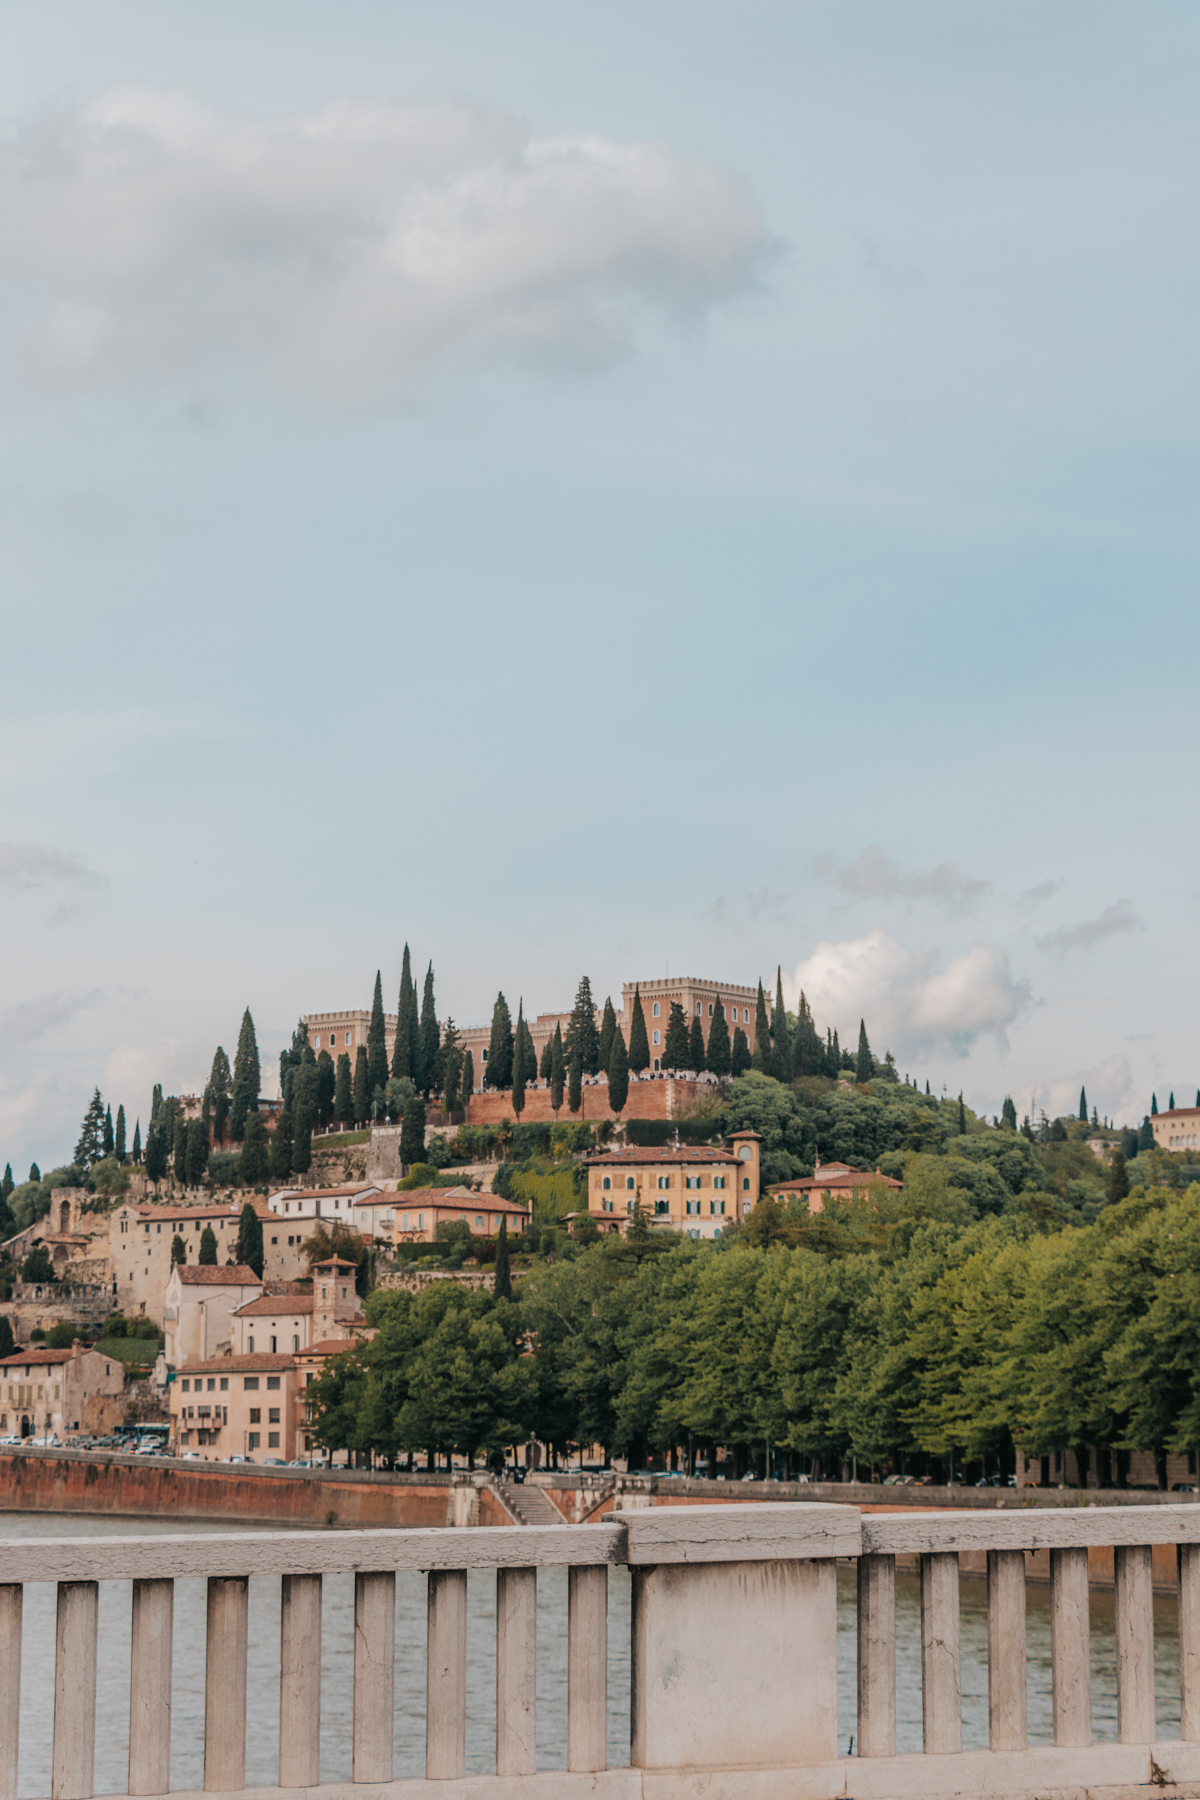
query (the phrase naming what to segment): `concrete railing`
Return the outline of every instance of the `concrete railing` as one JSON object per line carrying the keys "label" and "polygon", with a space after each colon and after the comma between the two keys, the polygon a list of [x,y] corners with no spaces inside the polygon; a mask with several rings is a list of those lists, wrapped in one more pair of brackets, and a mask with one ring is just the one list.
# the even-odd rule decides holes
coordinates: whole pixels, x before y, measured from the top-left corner
{"label": "concrete railing", "polygon": [[[388,1787],[397,1800],[432,1782],[457,1800],[517,1800],[516,1780],[552,1800],[743,1800],[915,1800],[919,1796],[1112,1793],[1151,1781],[1200,1794],[1200,1506],[1082,1509],[1073,1513],[864,1515],[847,1506],[761,1505],[645,1508],[608,1523],[579,1527],[269,1533],[0,1543],[0,1800],[17,1794],[23,1583],[57,1582],[52,1767],[53,1800],[90,1800],[95,1762],[99,1582],[132,1580],[129,1795],[162,1795],[169,1789],[174,1581],[207,1578],[203,1789],[264,1800],[272,1790],[246,1789],[247,1690],[249,1577],[281,1578],[278,1790],[318,1789],[325,1800],[346,1800],[345,1784],[320,1785],[322,1575],[355,1574],[351,1783]],[[425,1781],[394,1782],[396,1573],[427,1573]],[[566,1771],[536,1770],[537,1568],[568,1566]],[[495,1774],[467,1777],[467,1572],[497,1570]],[[962,1751],[958,1552],[988,1552],[989,1749]],[[1091,1744],[1088,1548],[1115,1547],[1118,1743]],[[1053,1746],[1027,1747],[1024,1552],[1048,1548],[1052,1559]],[[1178,1545],[1182,1738],[1156,1739],[1150,1545]],[[896,1756],[896,1555],[920,1556],[923,1753]],[[631,1767],[607,1770],[608,1568],[622,1562],[632,1571]],[[836,1559],[858,1558],[858,1755],[838,1757]]]}

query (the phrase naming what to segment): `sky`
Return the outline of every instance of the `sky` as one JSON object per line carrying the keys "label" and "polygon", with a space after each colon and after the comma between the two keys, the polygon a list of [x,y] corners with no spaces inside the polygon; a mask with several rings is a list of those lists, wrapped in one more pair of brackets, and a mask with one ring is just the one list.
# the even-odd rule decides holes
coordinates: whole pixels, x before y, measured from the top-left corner
{"label": "sky", "polygon": [[819,1027],[837,1027],[982,1111],[1076,1110],[1079,1093],[1121,1123],[1200,1087],[1191,1027],[1200,901],[1187,773],[1195,746],[1197,359],[1200,16],[1186,4],[767,3],[274,3],[11,0],[0,67],[0,549],[4,673],[0,744],[0,1162],[66,1161],[93,1085],[145,1125],[152,1085],[195,1092],[250,1005],[268,1071],[300,1013],[369,1004],[377,967],[393,1008],[403,945],[435,968],[439,1013],[483,1021],[499,988],[534,1012],[567,1008],[585,972],[598,996],[664,972],[805,990]]}

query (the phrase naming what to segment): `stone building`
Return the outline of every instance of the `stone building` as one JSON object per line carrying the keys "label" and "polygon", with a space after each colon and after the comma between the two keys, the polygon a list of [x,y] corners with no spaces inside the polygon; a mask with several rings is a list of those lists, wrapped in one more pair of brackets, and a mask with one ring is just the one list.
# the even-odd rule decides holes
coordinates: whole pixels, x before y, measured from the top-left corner
{"label": "stone building", "polygon": [[382,1249],[400,1242],[434,1242],[438,1223],[462,1220],[474,1236],[496,1236],[503,1217],[510,1235],[523,1232],[529,1223],[529,1209],[492,1193],[458,1186],[450,1188],[424,1188],[403,1190],[360,1203],[356,1215],[358,1231],[371,1234]]}
{"label": "stone building", "polygon": [[296,1358],[283,1354],[256,1353],[247,1355],[218,1357],[183,1368],[170,1387],[171,1443],[178,1453],[198,1452],[218,1461],[236,1455],[255,1461],[272,1456],[285,1461],[295,1455],[297,1417],[304,1413],[297,1405],[298,1379]]}
{"label": "stone building", "polygon": [[125,1420],[125,1365],[98,1352],[84,1349],[78,1339],[71,1349],[51,1350],[35,1346],[0,1360],[0,1431],[23,1437],[49,1437],[60,1441],[74,1432],[107,1433]]}
{"label": "stone building", "polygon": [[164,1295],[163,1320],[166,1364],[172,1368],[207,1360],[227,1350],[233,1341],[232,1319],[238,1308],[264,1292],[264,1282],[247,1266],[175,1265],[171,1270]]}
{"label": "stone building", "polygon": [[902,1190],[902,1182],[883,1176],[879,1169],[865,1172],[839,1161],[817,1166],[813,1176],[771,1185],[766,1191],[769,1196],[784,1203],[805,1201],[810,1214],[820,1213],[831,1199],[849,1199],[866,1196],[872,1187],[898,1192]]}
{"label": "stone building", "polygon": [[636,1207],[655,1225],[696,1238],[715,1238],[750,1212],[759,1198],[761,1137],[756,1132],[733,1133],[727,1149],[693,1146],[616,1149],[584,1158],[588,1169],[588,1212],[601,1231],[622,1231]]}

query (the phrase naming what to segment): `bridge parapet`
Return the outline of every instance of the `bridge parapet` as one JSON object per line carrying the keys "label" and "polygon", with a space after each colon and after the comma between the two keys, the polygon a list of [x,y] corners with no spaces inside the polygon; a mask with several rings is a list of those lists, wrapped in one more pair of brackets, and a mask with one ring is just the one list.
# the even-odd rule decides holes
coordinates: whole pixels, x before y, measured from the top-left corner
{"label": "bridge parapet", "polygon": [[[0,1800],[15,1800],[20,1719],[20,1642],[24,1583],[57,1583],[52,1800],[91,1800],[94,1789],[99,1583],[132,1581],[129,1795],[165,1795],[169,1786],[174,1582],[207,1579],[204,1789],[242,1800],[279,1800],[307,1788],[313,1800],[346,1800],[354,1785],[386,1789],[388,1800],[519,1800],[593,1800],[938,1800],[952,1796],[1124,1796],[1151,1781],[1165,1792],[1200,1797],[1200,1505],[1088,1508],[1065,1512],[862,1515],[853,1506],[762,1504],[632,1510],[597,1525],[259,1533],[0,1542]],[[354,1573],[352,1785],[320,1782],[322,1576]],[[427,1576],[426,1779],[394,1782],[396,1574],[420,1570]],[[246,1733],[262,1725],[246,1716],[250,1577],[281,1582],[277,1788],[246,1788]],[[568,1568],[566,1770],[538,1770],[536,1749],[538,1569]],[[467,1776],[467,1577],[470,1569],[497,1571],[495,1774]],[[963,1751],[958,1556],[987,1551],[989,1749]],[[1096,1545],[1115,1549],[1118,1742],[1092,1743],[1087,1556]],[[1026,1717],[1025,1556],[1036,1549],[1051,1554],[1053,1745],[1029,1748]],[[920,1556],[923,1751],[897,1756],[895,1557]],[[1151,1546],[1177,1546],[1182,1736],[1156,1737]],[[631,1570],[631,1767],[607,1769],[608,1570],[621,1563]],[[838,1756],[836,1561],[858,1561],[856,1756]]]}

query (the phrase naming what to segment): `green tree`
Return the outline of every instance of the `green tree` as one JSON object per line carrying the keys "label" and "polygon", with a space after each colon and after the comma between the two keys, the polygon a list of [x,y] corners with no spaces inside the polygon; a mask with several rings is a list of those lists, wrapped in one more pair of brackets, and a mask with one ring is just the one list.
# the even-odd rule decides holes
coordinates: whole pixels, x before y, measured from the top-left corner
{"label": "green tree", "polygon": [[719,1077],[729,1077],[732,1068],[730,1038],[725,1004],[719,994],[716,998],[706,1051],[706,1068]]}
{"label": "green tree", "polygon": [[502,1214],[497,1241],[493,1288],[493,1297],[499,1301],[511,1301],[513,1297],[511,1277],[506,1217]]}
{"label": "green tree", "polygon": [[112,1158],[114,1152],[115,1136],[112,1115],[111,1104],[105,1110],[102,1138],[102,1153],[104,1159]]}
{"label": "green tree", "polygon": [[140,1164],[142,1159],[142,1149],[139,1117],[135,1122],[135,1127],[131,1151],[131,1160],[136,1165]]}
{"label": "green tree", "polygon": [[793,1066],[792,1043],[782,989],[781,968],[777,965],[777,982],[776,995],[771,1024],[773,1056],[773,1067],[771,1071],[780,1081],[787,1081],[791,1077]]}
{"label": "green tree", "polygon": [[315,1083],[315,1077],[305,1080],[308,1072],[298,1071],[293,1093],[292,1111],[292,1171],[298,1175],[307,1174],[312,1166],[313,1108],[311,1090]]}
{"label": "green tree", "polygon": [[420,1018],[422,1061],[422,1075],[418,1085],[426,1094],[430,1093],[436,1078],[436,1061],[440,1045],[440,1034],[435,1006],[433,969],[430,961],[425,978]]}
{"label": "green tree", "polygon": [[126,1130],[126,1121],[123,1104],[119,1104],[114,1131],[114,1154],[118,1164],[123,1165],[127,1159]]}
{"label": "green tree", "polygon": [[965,1136],[967,1132],[966,1116],[962,1092],[960,1091],[957,1104],[957,1128],[959,1136]]}
{"label": "green tree", "polygon": [[213,1266],[217,1265],[217,1242],[215,1234],[210,1225],[206,1225],[201,1235],[198,1258],[198,1264]]}
{"label": "green tree", "polygon": [[421,1069],[421,1044],[419,1012],[412,974],[409,945],[404,946],[401,978],[398,1002],[396,1036],[393,1050],[392,1079],[407,1079],[418,1085]]}
{"label": "green tree", "polygon": [[147,1177],[157,1183],[166,1176],[168,1164],[168,1143],[164,1129],[155,1123],[148,1128],[145,1158],[145,1168]]}
{"label": "green tree", "polygon": [[186,1242],[180,1234],[176,1233],[173,1237],[171,1247],[171,1266],[186,1264],[187,1258],[187,1249]]}
{"label": "green tree", "polygon": [[510,1012],[502,990],[498,995],[494,1007],[487,1061],[483,1075],[484,1085],[501,1091],[511,1086],[512,1076],[514,1039]]}
{"label": "green tree", "polygon": [[264,1116],[257,1110],[247,1116],[239,1159],[239,1178],[243,1185],[253,1186],[266,1181],[269,1171],[269,1150],[268,1133]]}
{"label": "green tree", "polygon": [[10,1318],[6,1315],[0,1315],[0,1358],[13,1354],[16,1349],[16,1345]]}
{"label": "green tree", "polygon": [[636,986],[632,1004],[628,1052],[630,1071],[638,1076],[650,1067],[650,1053],[648,1037],[639,990]]}
{"label": "green tree", "polygon": [[462,1053],[459,1046],[458,1033],[452,1017],[447,1017],[441,1049],[442,1067],[442,1101],[448,1121],[452,1112],[457,1111],[459,1104],[459,1085],[462,1069]]}
{"label": "green tree", "polygon": [[685,1069],[689,1066],[689,1034],[682,1007],[678,1001],[671,1001],[668,1020],[661,1060],[662,1068],[669,1070]]}
{"label": "green tree", "polygon": [[247,1200],[241,1211],[235,1253],[235,1261],[238,1266],[249,1267],[261,1281],[264,1267],[264,1245],[262,1221],[254,1204]]}
{"label": "green tree", "polygon": [[463,1058],[461,1083],[462,1103],[465,1110],[468,1106],[475,1087],[475,1074],[472,1050],[466,1049]]}
{"label": "green tree", "polygon": [[1017,1117],[1015,1104],[1011,1096],[1006,1096],[1003,1103],[1001,1116],[1004,1123],[1007,1127],[1015,1131],[1017,1127]]}
{"label": "green tree", "polygon": [[104,1150],[103,1146],[105,1113],[104,1105],[98,1088],[96,1088],[85,1112],[78,1141],[74,1153],[74,1164],[86,1172],[103,1157]]}
{"label": "green tree", "polygon": [[405,1105],[402,1122],[400,1145],[400,1161],[409,1167],[423,1160],[425,1145],[425,1129],[426,1115],[425,1102],[419,1094],[415,1094]]}
{"label": "green tree", "polygon": [[1106,1186],[1108,1202],[1113,1204],[1126,1198],[1130,1191],[1130,1186],[1126,1158],[1120,1149],[1114,1151],[1108,1167]]}
{"label": "green tree", "polygon": [[550,1099],[551,1107],[556,1117],[563,1103],[565,1080],[566,1076],[564,1050],[560,1022],[556,1027],[554,1037],[551,1044],[550,1087]]}
{"label": "green tree", "polygon": [[157,1121],[164,1102],[162,1084],[155,1084],[152,1091],[152,1100],[149,1125],[153,1126]]}
{"label": "green tree", "polygon": [[368,1074],[368,1061],[366,1047],[360,1044],[357,1048],[356,1053],[353,1087],[353,1108],[355,1125],[362,1126],[366,1124],[370,1115],[370,1094]]}
{"label": "green tree", "polygon": [[1158,1112],[1156,1093],[1152,1093],[1151,1111],[1150,1116],[1157,1116]]}
{"label": "green tree", "polygon": [[1078,1117],[1080,1121],[1086,1124],[1088,1121],[1088,1111],[1085,1086],[1081,1088]]}
{"label": "green tree", "polygon": [[223,1145],[230,1132],[232,1104],[231,1100],[232,1078],[229,1062],[223,1047],[219,1046],[215,1053],[205,1094],[209,1105],[213,1142],[219,1146]]}
{"label": "green tree", "polygon": [[28,1181],[40,1183],[42,1178],[38,1163],[32,1162]]}
{"label": "green tree", "polygon": [[294,1129],[294,1118],[290,1105],[284,1105],[278,1116],[275,1131],[271,1135],[269,1155],[270,1176],[281,1184],[289,1179],[293,1171]]}
{"label": "green tree", "polygon": [[1140,1127],[1138,1137],[1138,1152],[1152,1150],[1155,1142],[1149,1116],[1145,1116]]}
{"label": "green tree", "polygon": [[381,973],[377,970],[368,1029],[367,1060],[368,1091],[373,1105],[377,1091],[381,1094],[386,1085],[389,1075],[385,1041],[385,1020],[382,995]]}
{"label": "green tree", "polygon": [[582,1053],[577,1045],[570,1050],[567,1067],[567,1097],[568,1109],[573,1115],[582,1111],[582,1080],[583,1066]]}
{"label": "green tree", "polygon": [[553,1040],[551,1036],[547,1036],[540,1059],[539,1068],[539,1079],[543,1081],[549,1081],[552,1056],[552,1046]]}
{"label": "green tree", "polygon": [[750,1070],[753,1061],[745,1031],[738,1024],[734,1030],[731,1051],[731,1074],[736,1078]]}
{"label": "green tree", "polygon": [[581,1074],[596,1075],[600,1067],[600,1039],[595,1017],[595,1007],[589,979],[586,975],[581,978],[564,1042],[564,1049],[569,1063],[574,1050],[578,1049]]}
{"label": "green tree", "polygon": [[27,1255],[21,1265],[21,1280],[26,1283],[48,1283],[55,1282],[57,1278],[49,1252],[45,1245],[37,1245]]}
{"label": "green tree", "polygon": [[629,1063],[623,1036],[619,1026],[615,1024],[608,1068],[608,1102],[610,1110],[618,1116],[622,1113],[627,1102],[629,1086]]}
{"label": "green tree", "polygon": [[819,1075],[822,1071],[824,1060],[823,1048],[805,994],[801,991],[798,1002],[797,1022],[792,1044],[792,1068],[794,1076],[803,1077]]}
{"label": "green tree", "polygon": [[188,1123],[181,1107],[175,1114],[174,1121],[172,1162],[175,1183],[182,1188],[187,1186],[187,1177]]}
{"label": "green tree", "polygon": [[772,1063],[768,1016],[763,987],[760,979],[757,990],[755,1025],[755,1045],[752,1058],[752,1066],[755,1071],[766,1074],[772,1073]]}
{"label": "green tree", "polygon": [[613,1037],[617,1027],[616,1015],[612,1004],[611,997],[607,997],[604,1006],[599,1036],[599,1068],[607,1070],[611,1059]]}
{"label": "green tree", "polygon": [[323,1049],[316,1058],[316,1081],[315,1104],[316,1124],[320,1130],[327,1131],[335,1117],[336,1070],[333,1058],[327,1050]]}
{"label": "green tree", "polygon": [[871,1052],[865,1027],[865,1021],[860,1018],[860,1027],[855,1065],[856,1080],[860,1085],[870,1081],[874,1074],[874,1059]]}
{"label": "green tree", "polygon": [[0,1181],[0,1202],[6,1205],[15,1187],[10,1164],[6,1164],[3,1177]]}
{"label": "green tree", "polygon": [[247,1117],[256,1110],[261,1089],[261,1072],[254,1024],[248,1005],[243,1015],[234,1062],[229,1127],[232,1140],[240,1143],[244,1137]]}
{"label": "green tree", "polygon": [[523,996],[519,1000],[518,1018],[515,1034],[511,1102],[514,1115],[518,1120],[525,1107],[526,1084],[525,1033],[526,1029],[523,1014]]}
{"label": "green tree", "polygon": [[203,1181],[207,1169],[210,1149],[208,1131],[202,1119],[197,1117],[188,1122],[185,1158],[186,1182],[189,1187],[198,1187]]}

